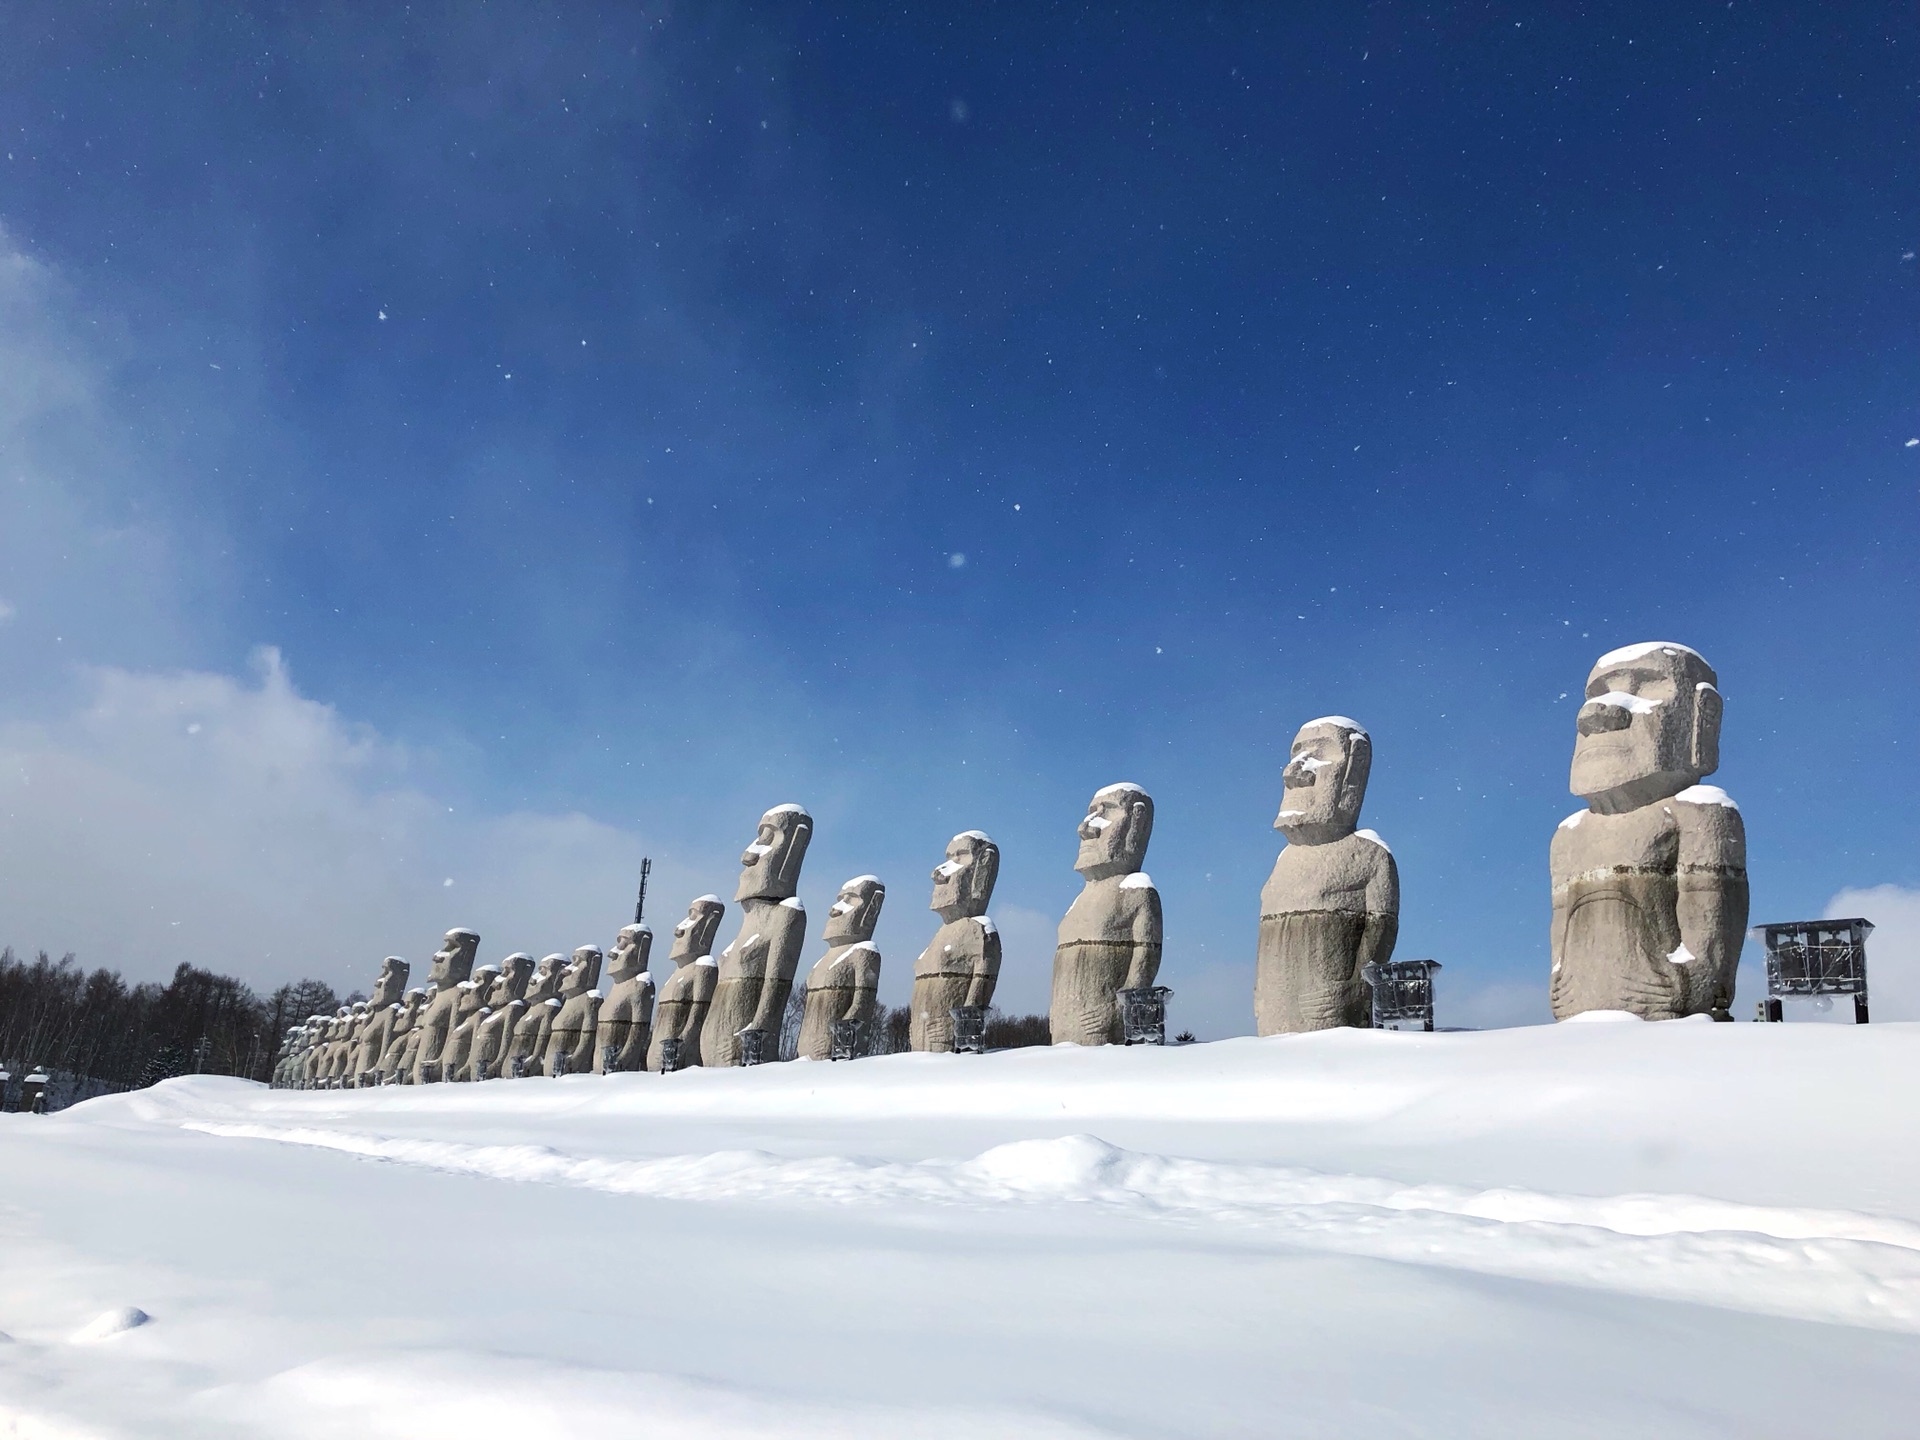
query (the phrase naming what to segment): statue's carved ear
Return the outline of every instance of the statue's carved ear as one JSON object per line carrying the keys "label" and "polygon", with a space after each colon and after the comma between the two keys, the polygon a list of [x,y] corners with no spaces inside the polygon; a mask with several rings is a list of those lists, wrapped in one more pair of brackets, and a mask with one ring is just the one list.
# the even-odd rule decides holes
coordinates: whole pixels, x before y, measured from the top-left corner
{"label": "statue's carved ear", "polygon": [[1130,806],[1130,826],[1128,840],[1129,848],[1135,855],[1144,855],[1151,833],[1153,820],[1151,806],[1144,800],[1136,799]]}
{"label": "statue's carved ear", "polygon": [[781,868],[781,879],[787,881],[796,881],[811,837],[811,824],[809,820],[799,819],[794,824]]}
{"label": "statue's carved ear", "polygon": [[1370,773],[1371,751],[1371,739],[1362,733],[1350,732],[1345,746],[1346,758],[1340,774],[1337,794],[1343,798],[1353,793],[1357,800],[1363,800]]}
{"label": "statue's carved ear", "polygon": [[970,880],[974,897],[981,906],[989,905],[996,884],[1000,858],[998,846],[989,842],[979,846],[970,869]]}
{"label": "statue's carved ear", "polygon": [[1712,684],[1700,683],[1695,685],[1695,703],[1691,750],[1692,769],[1702,776],[1713,773],[1719,766],[1719,743],[1724,701],[1718,690]]}

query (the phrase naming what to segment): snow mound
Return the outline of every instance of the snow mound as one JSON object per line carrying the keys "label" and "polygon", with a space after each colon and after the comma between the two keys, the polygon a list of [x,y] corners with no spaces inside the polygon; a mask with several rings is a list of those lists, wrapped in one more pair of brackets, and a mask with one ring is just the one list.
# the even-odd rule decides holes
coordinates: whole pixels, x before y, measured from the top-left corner
{"label": "snow mound", "polygon": [[92,1343],[107,1339],[148,1324],[152,1318],[138,1307],[128,1306],[101,1313],[70,1336],[72,1343]]}

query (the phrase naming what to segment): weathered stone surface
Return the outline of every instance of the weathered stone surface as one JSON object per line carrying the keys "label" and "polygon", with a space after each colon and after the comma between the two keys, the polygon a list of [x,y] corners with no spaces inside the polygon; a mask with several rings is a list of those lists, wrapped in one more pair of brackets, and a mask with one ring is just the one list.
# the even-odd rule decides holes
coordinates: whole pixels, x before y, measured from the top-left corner
{"label": "weathered stone surface", "polygon": [[769,1051],[777,1037],[804,944],[805,911],[795,892],[812,831],[811,818],[801,806],[789,804],[775,807],[762,816],[757,835],[741,857],[742,873],[735,893],[744,913],[738,935],[720,955],[717,980],[701,1033],[701,1062],[708,1066],[729,1066],[739,1063],[738,1031],[750,1028],[769,1032]]}
{"label": "weathered stone surface", "polygon": [[442,1052],[441,1079],[448,1082],[461,1082],[471,1080],[470,1059],[475,1033],[483,1017],[486,1001],[501,973],[498,966],[484,965],[475,968],[467,981],[460,983],[453,1026]]}
{"label": "weathered stone surface", "polygon": [[368,1019],[359,1033],[350,1067],[350,1083],[355,1086],[370,1086],[378,1083],[380,1063],[392,1038],[393,1028],[401,1012],[400,1002],[410,973],[409,963],[396,955],[385,958],[368,1003]]}
{"label": "weathered stone surface", "polygon": [[1714,671],[1695,650],[1671,642],[1649,642],[1603,655],[1590,674],[1578,718],[1569,789],[1588,803],[1557,828],[1549,853],[1553,888],[1551,1004],[1559,1020],[1590,1010],[1625,1010],[1650,1020],[1704,1013],[1728,1020],[1748,912],[1745,833],[1741,813],[1724,791],[1698,782],[1717,768],[1723,704]]}
{"label": "weathered stone surface", "polygon": [[875,1010],[882,956],[870,942],[885,899],[885,887],[876,876],[862,875],[844,883],[829,911],[822,938],[828,948],[808,975],[798,1053],[801,1058],[823,1060],[830,1056],[833,1023],[844,1020],[870,1021]]}
{"label": "weathered stone surface", "polygon": [[951,1009],[964,1005],[990,1006],[1001,964],[1001,940],[987,911],[998,876],[999,847],[982,831],[965,831],[949,841],[944,861],[931,872],[934,883],[930,907],[944,922],[915,963],[909,1029],[909,1047],[916,1051],[951,1052],[953,1043]]}
{"label": "weathered stone surface", "polygon": [[647,1069],[657,1072],[662,1068],[662,1044],[669,1039],[680,1041],[682,1067],[700,1064],[700,1035],[717,982],[718,965],[711,953],[724,913],[724,902],[711,893],[692,900],[686,916],[674,928],[670,960],[675,969],[660,989],[653,1029],[647,1052]]}
{"label": "weathered stone surface", "polygon": [[378,1063],[378,1083],[385,1084],[405,1083],[411,1073],[411,1066],[407,1059],[408,1042],[429,997],[429,987],[409,989],[404,995],[392,1020],[385,1049]]}
{"label": "weathered stone surface", "polygon": [[645,1070],[655,1001],[654,982],[648,967],[653,934],[649,926],[637,922],[621,929],[607,966],[612,985],[598,1015],[599,1032],[594,1061],[595,1073],[617,1073]]}
{"label": "weathered stone surface", "polygon": [[547,1077],[591,1073],[593,1068],[598,1014],[602,999],[597,989],[604,956],[597,946],[577,947],[562,977],[559,995],[562,1003],[549,1029],[543,1069]]}
{"label": "weathered stone surface", "polygon": [[1273,826],[1288,838],[1263,889],[1254,1003],[1257,1034],[1265,1035],[1371,1024],[1371,992],[1363,974],[1366,964],[1389,961],[1397,935],[1399,898],[1397,870],[1387,845],[1373,832],[1357,829],[1370,772],[1371,741],[1364,728],[1344,717],[1325,717],[1300,728],[1284,773],[1284,804]]}
{"label": "weathered stone surface", "polygon": [[542,1073],[553,1022],[563,1003],[559,993],[568,965],[568,957],[552,952],[538,963],[529,982],[522,1007],[514,1025],[510,1043],[498,1067],[500,1078],[524,1078]]}
{"label": "weathered stone surface", "polygon": [[510,1050],[513,1030],[525,1009],[525,994],[531,982],[535,966],[534,958],[524,953],[514,953],[501,962],[482,1001],[460,1078],[474,1081],[498,1078],[502,1062]]}
{"label": "weathered stone surface", "polygon": [[1158,973],[1164,939],[1159,894],[1142,868],[1153,823],[1153,799],[1139,786],[1122,782],[1097,791],[1078,827],[1079,845],[1075,868],[1086,882],[1058,927],[1049,1018],[1052,1042],[1088,1045],[1119,1043],[1123,1037],[1117,990],[1153,985]]}
{"label": "weathered stone surface", "polygon": [[470,977],[480,937],[470,929],[458,928],[446,932],[441,948],[435,953],[428,977],[434,991],[413,1029],[415,1050],[412,1074],[413,1083],[433,1083],[442,1079],[443,1054],[457,1021],[462,993],[458,987]]}

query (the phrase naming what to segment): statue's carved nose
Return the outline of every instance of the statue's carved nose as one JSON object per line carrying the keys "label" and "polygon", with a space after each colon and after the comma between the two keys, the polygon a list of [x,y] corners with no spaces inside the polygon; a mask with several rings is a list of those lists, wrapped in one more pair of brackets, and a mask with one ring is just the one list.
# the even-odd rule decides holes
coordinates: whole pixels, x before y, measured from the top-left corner
{"label": "statue's carved nose", "polygon": [[1626,707],[1601,699],[1587,701],[1580,709],[1577,720],[1577,732],[1583,736],[1618,731],[1626,728],[1631,724],[1632,714]]}

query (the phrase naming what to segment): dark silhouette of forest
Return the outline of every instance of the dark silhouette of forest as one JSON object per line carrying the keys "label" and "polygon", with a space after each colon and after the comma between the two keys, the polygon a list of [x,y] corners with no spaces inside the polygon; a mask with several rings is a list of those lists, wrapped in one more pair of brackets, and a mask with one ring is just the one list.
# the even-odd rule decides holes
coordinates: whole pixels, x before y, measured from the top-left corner
{"label": "dark silhouette of forest", "polygon": [[[128,984],[116,970],[83,970],[70,954],[55,962],[44,951],[28,962],[0,949],[0,1071],[11,1072],[13,1086],[35,1068],[49,1074],[48,1108],[57,1109],[93,1096],[139,1088],[185,1074],[217,1074],[267,1081],[286,1029],[366,996],[358,991],[343,997],[324,981],[305,979],[282,986],[263,998],[239,980],[182,963],[168,982]],[[990,1050],[1050,1043],[1045,1015],[1011,1016],[990,1010],[985,1040]],[[877,1055],[907,1050],[908,1007],[884,1008],[866,1030],[860,1054]],[[794,1053],[804,992],[795,992],[783,1028],[783,1059]]]}
{"label": "dark silhouette of forest", "polygon": [[168,982],[129,984],[114,970],[83,971],[70,954],[55,962],[44,952],[24,962],[9,949],[0,951],[0,1069],[19,1077],[36,1066],[52,1076],[53,1109],[87,1096],[140,1087],[182,1074],[207,1073],[266,1080],[285,1029],[317,1013],[331,1014],[343,1001],[325,981],[301,980],[261,997],[239,980],[182,963]]}

